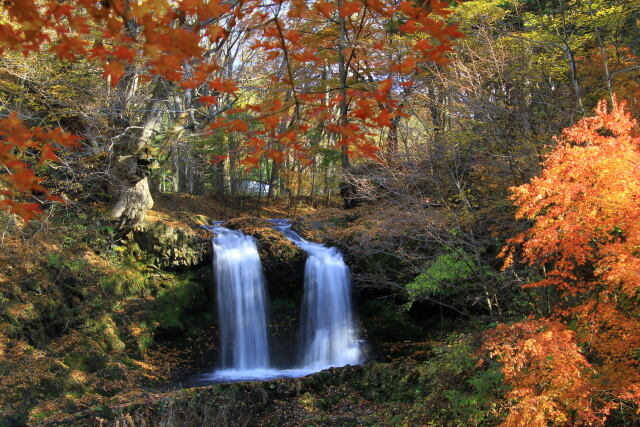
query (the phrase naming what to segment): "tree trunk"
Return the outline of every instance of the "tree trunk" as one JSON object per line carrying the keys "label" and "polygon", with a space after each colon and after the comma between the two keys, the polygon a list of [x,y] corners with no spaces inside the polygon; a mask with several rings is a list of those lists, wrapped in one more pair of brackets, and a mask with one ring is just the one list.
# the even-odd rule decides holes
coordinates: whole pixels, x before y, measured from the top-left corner
{"label": "tree trunk", "polygon": [[581,95],[581,90],[578,79],[574,53],[570,46],[565,19],[564,2],[560,1],[561,10],[561,14],[563,37],[563,49],[569,65],[570,72],[569,76],[580,114],[584,114],[584,108]]}
{"label": "tree trunk", "polygon": [[218,197],[223,201],[226,195],[225,174],[225,161],[223,160],[216,164],[215,169],[215,176],[214,180],[215,192]]}
{"label": "tree trunk", "polygon": [[[347,83],[348,67],[344,53],[346,46],[346,26],[344,17],[341,12],[338,14],[339,28],[338,61],[340,90],[341,95],[340,108],[340,118],[339,122],[341,126],[345,126],[348,122]],[[343,143],[341,146],[342,151],[341,155],[342,167],[346,171],[349,167],[348,147]],[[338,10],[342,8],[343,4],[343,0],[338,0]]]}
{"label": "tree trunk", "polygon": [[398,148],[398,129],[400,120],[400,116],[397,116],[392,119],[388,134],[388,154],[390,159],[394,160],[397,154]]}
{"label": "tree trunk", "polygon": [[168,90],[168,85],[158,78],[154,83],[151,99],[145,107],[145,113],[139,125],[133,127],[126,111],[136,77],[134,72],[130,72],[118,84],[117,88],[119,96],[116,102],[116,109],[119,113],[114,117],[113,124],[115,128],[123,129],[122,133],[114,137],[114,160],[109,174],[110,182],[110,192],[112,196],[113,204],[109,215],[117,224],[117,228],[123,232],[135,228],[143,219],[148,209],[152,208],[153,202],[148,182],[149,166],[153,160],[147,145],[160,126],[162,117],[164,113],[162,104]]}

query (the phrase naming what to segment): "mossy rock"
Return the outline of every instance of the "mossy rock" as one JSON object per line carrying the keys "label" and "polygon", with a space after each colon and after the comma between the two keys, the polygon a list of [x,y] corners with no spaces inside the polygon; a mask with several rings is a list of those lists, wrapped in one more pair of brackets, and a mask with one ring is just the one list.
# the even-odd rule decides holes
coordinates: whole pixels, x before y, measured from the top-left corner
{"label": "mossy rock", "polygon": [[292,221],[292,226],[293,230],[297,232],[300,236],[309,241],[323,243],[327,241],[328,237],[325,231],[325,226],[322,222],[316,221],[311,221],[303,217],[299,217]]}
{"label": "mossy rock", "polygon": [[133,240],[144,253],[148,261],[162,269],[188,269],[201,266],[211,260],[212,250],[211,243],[205,231],[198,228],[177,228],[159,221],[145,222],[132,232]]}
{"label": "mossy rock", "polygon": [[262,264],[270,290],[277,292],[288,292],[298,289],[302,289],[304,281],[304,264],[306,260],[306,255],[303,250],[290,241],[280,232],[273,229],[273,224],[264,219],[249,217],[233,219],[225,222],[223,226],[230,229],[241,230],[244,234],[255,237]]}
{"label": "mossy rock", "polygon": [[107,367],[108,358],[105,354],[94,350],[89,350],[87,351],[80,351],[68,354],[64,359],[64,363],[71,368],[90,373],[96,372]]}
{"label": "mossy rock", "polygon": [[125,343],[121,340],[117,326],[111,317],[107,316],[104,316],[98,320],[90,319],[85,325],[86,331],[98,339],[98,342],[105,352],[110,353],[119,353],[125,351]]}

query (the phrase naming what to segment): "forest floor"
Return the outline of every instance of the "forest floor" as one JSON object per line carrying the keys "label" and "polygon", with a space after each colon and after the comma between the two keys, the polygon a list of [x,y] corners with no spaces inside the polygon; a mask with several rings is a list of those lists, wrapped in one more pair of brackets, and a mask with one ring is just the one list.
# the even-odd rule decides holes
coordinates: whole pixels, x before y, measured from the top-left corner
{"label": "forest floor", "polygon": [[[194,372],[203,365],[212,363],[206,359],[214,347],[215,335],[206,328],[207,316],[181,318],[183,306],[203,296],[202,290],[191,285],[196,272],[160,271],[132,258],[103,215],[104,207],[96,206],[80,212],[60,212],[25,225],[8,216],[1,217],[0,254],[0,426],[20,425],[54,419],[76,412],[100,407],[116,396],[121,399],[161,387]],[[158,210],[150,212],[149,219],[180,227],[193,226],[190,212],[215,217],[224,210],[221,205],[206,199],[180,195],[158,197]],[[181,333],[185,336],[178,342],[171,336],[165,340],[161,335]],[[163,323],[171,324],[171,328],[164,328]]]}

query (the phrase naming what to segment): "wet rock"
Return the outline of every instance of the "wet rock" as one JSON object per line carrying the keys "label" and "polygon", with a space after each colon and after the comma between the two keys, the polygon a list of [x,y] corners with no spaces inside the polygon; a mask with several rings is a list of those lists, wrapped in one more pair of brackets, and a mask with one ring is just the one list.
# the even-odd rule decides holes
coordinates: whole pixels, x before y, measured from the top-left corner
{"label": "wet rock", "polygon": [[261,260],[270,290],[286,292],[297,290],[301,291],[303,286],[304,272],[304,265],[306,258],[304,251],[290,241],[280,232],[273,229],[273,225],[267,220],[258,218],[247,217],[249,218],[237,218],[225,222],[223,226],[232,229],[240,230],[245,234],[253,236],[256,240]]}

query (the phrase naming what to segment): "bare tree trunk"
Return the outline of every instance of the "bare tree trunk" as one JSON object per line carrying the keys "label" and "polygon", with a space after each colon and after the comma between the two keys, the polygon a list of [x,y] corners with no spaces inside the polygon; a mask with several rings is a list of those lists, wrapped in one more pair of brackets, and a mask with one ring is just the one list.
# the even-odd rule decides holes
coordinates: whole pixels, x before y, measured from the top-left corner
{"label": "bare tree trunk", "polygon": [[581,96],[581,91],[577,75],[577,71],[574,54],[569,44],[564,12],[564,2],[560,1],[563,37],[563,48],[569,64],[570,72],[570,80],[578,106],[580,113],[585,113]]}
{"label": "bare tree trunk", "polygon": [[[268,198],[271,199],[277,196],[276,193],[276,185],[280,178],[280,163],[273,158],[271,173],[269,179]],[[279,129],[279,133],[283,135],[287,128],[287,122],[289,121],[289,117],[286,114],[281,120]],[[287,91],[285,95],[285,104],[291,97],[291,91]],[[280,151],[284,150],[283,144],[276,143],[276,149]]]}
{"label": "bare tree trunk", "polygon": [[234,139],[233,141],[233,136],[229,135],[227,137],[228,146],[229,164],[230,192],[232,197],[237,195],[238,191],[238,177],[237,170],[238,156]]}
{"label": "bare tree trunk", "polygon": [[223,199],[226,197],[225,172],[225,161],[223,160],[216,164],[215,168],[215,172],[214,185],[216,195],[221,199]]}
{"label": "bare tree trunk", "polygon": [[310,203],[312,207],[315,207],[315,203],[316,183],[317,179],[316,178],[317,172],[316,159],[316,155],[314,154],[313,158],[313,162],[311,168],[311,180],[310,199]]}
{"label": "bare tree trunk", "polygon": [[[338,13],[339,29],[338,60],[339,71],[339,78],[341,98],[340,107],[340,125],[345,126],[348,120],[347,87],[347,75],[348,71],[347,66],[346,59],[344,55],[344,51],[346,47],[346,25],[342,13]],[[347,170],[349,166],[348,147],[343,144],[341,157],[343,169]],[[340,10],[343,5],[343,0],[338,0],[338,9]]]}
{"label": "bare tree trunk", "polygon": [[388,154],[391,159],[395,158],[397,154],[398,148],[398,129],[400,120],[400,116],[397,116],[392,119],[388,134]]}
{"label": "bare tree trunk", "polygon": [[605,45],[600,31],[600,27],[598,26],[593,8],[593,2],[589,0],[589,12],[591,16],[594,23],[594,28],[596,37],[598,41],[599,48],[601,53],[603,68],[605,75],[605,79],[610,102],[613,107],[614,101],[614,97],[611,82],[611,76],[608,63],[608,57]]}

